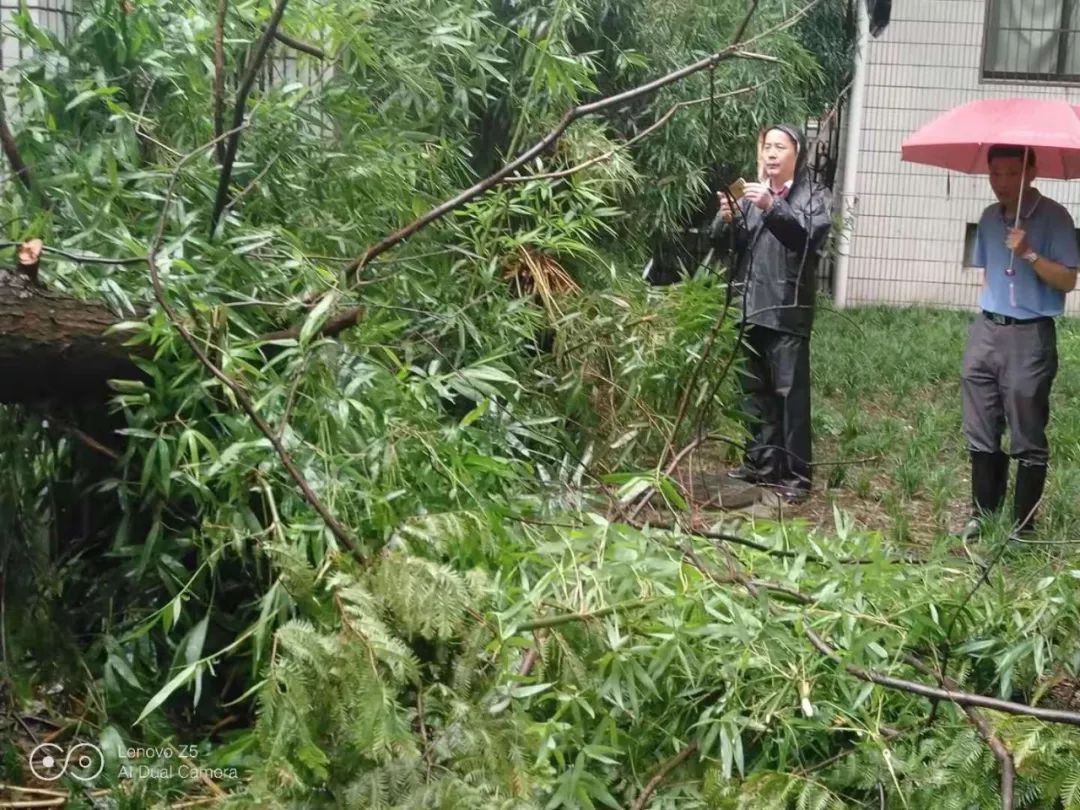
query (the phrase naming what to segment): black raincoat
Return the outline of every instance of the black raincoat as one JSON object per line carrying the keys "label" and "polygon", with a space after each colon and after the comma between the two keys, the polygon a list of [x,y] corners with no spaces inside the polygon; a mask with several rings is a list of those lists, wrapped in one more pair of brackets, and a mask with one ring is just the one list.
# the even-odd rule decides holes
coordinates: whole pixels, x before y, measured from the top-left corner
{"label": "black raincoat", "polygon": [[747,323],[808,337],[812,326],[819,254],[830,231],[832,197],[828,188],[814,183],[806,166],[806,142],[801,131],[793,127],[783,125],[771,128],[787,132],[800,145],[794,180],[785,199],[776,198],[770,210],[765,213],[745,199],[739,201],[733,222],[729,226],[717,216],[713,223],[712,234],[721,252],[730,246],[733,229],[735,256],[733,281],[735,293],[746,298],[739,305]]}

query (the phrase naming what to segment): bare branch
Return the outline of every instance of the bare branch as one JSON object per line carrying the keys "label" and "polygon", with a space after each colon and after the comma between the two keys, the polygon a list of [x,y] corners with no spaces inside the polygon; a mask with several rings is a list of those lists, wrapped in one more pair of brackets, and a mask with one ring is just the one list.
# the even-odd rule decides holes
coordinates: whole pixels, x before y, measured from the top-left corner
{"label": "bare branch", "polygon": [[321,60],[326,60],[326,52],[316,46],[290,36],[279,30],[275,32],[274,36],[280,42],[294,49],[302,52]]}
{"label": "bare branch", "polygon": [[753,0],[747,15],[744,18],[732,41],[736,43],[741,41],[749,25],[758,5],[759,0]]}
{"label": "bare branch", "polygon": [[19,151],[13,134],[7,122],[6,114],[0,98],[0,145],[14,173],[28,192],[39,197],[42,201],[43,207],[49,207],[37,188],[30,170],[23,160]]}
{"label": "bare branch", "polygon": [[244,121],[247,98],[269,49],[272,40],[283,15],[288,0],[278,0],[270,19],[253,55],[250,60],[237,92],[231,132],[233,133],[226,144],[216,196],[211,216],[210,233],[211,239],[216,233],[218,222],[227,202],[233,166],[237,153],[240,134],[240,127]]}
{"label": "bare branch", "polygon": [[[1001,810],[1012,810],[1015,806],[1015,785],[1016,771],[1014,757],[1006,745],[994,732],[985,716],[972,706],[960,707],[998,760],[1001,771]],[[908,665],[919,671],[936,679],[940,685],[953,689],[958,688],[958,684],[941,670],[934,669],[913,655],[907,654],[902,658]]]}
{"label": "bare branch", "polygon": [[245,196],[259,183],[273,167],[280,157],[280,153],[272,158],[267,164],[246,187],[242,189],[239,193],[228,202],[222,214],[224,218],[236,205]]}
{"label": "bare branch", "polygon": [[[626,142],[617,145],[610,150],[600,155],[595,156],[577,165],[564,170],[540,174],[520,175],[506,178],[505,182],[510,183],[549,179],[562,179],[611,158],[620,151],[624,150],[650,135],[668,123],[678,111],[690,106],[713,100],[713,96],[680,102],[674,105],[659,119]],[[759,88],[760,84],[745,87],[719,95],[715,96],[717,100],[742,94]]]}
{"label": "bare branch", "polygon": [[[755,550],[772,557],[790,559],[802,558],[811,563],[821,565],[843,564],[848,565],[868,565],[875,564],[879,561],[869,558],[842,557],[835,560],[829,560],[808,552],[789,549],[779,549],[732,533],[696,530],[682,525],[670,525],[651,523],[651,528],[668,531],[681,531],[692,536],[717,542],[727,543]],[[902,559],[894,559],[887,561],[896,564],[915,564],[924,562],[924,560]],[[634,523],[627,524],[643,531],[647,527]]]}
{"label": "bare branch", "polygon": [[626,610],[631,610],[650,605],[657,600],[647,599],[641,599],[628,602],[611,605],[588,612],[579,612],[559,614],[525,622],[518,626],[518,632],[527,632],[551,628],[571,623],[589,621]]}
{"label": "bare branch", "polygon": [[[213,87],[214,136],[219,139],[224,131],[225,60],[224,47],[224,28],[228,5],[228,0],[218,0],[217,14],[214,37],[214,59],[215,73]],[[215,146],[215,152],[219,165],[223,165],[225,161],[225,145],[223,140],[219,140]]]}
{"label": "bare branch", "polygon": [[[123,265],[141,263],[146,261],[146,257],[142,256],[123,258],[111,258],[71,253],[62,249],[42,244],[42,252],[57,254],[77,263],[112,265]],[[0,241],[0,249],[18,247],[23,243],[10,241]]]}
{"label": "bare branch", "polygon": [[[321,335],[333,337],[356,325],[363,316],[365,309],[361,306],[353,306],[343,311],[334,317],[327,320],[320,331]],[[268,342],[278,340],[296,339],[300,331],[300,327],[298,326],[263,335],[260,340]]]}
{"label": "bare branch", "polygon": [[1050,722],[1080,727],[1080,713],[1028,705],[947,688],[936,688],[920,683],[883,674],[874,670],[843,662],[837,650],[808,627],[804,631],[811,642],[822,654],[839,663],[851,674],[868,682],[932,699],[948,701],[960,706],[984,708],[1015,715],[1026,716]]}
{"label": "bare branch", "polygon": [[[241,124],[185,156],[175,167],[163,204],[156,231],[147,254],[147,260],[155,297],[172,324],[204,367],[218,380],[230,390],[240,406],[270,443],[289,475],[300,489],[305,499],[313,507],[336,538],[360,560],[364,559],[359,543],[331,512],[314,491],[273,429],[259,414],[254,404],[243,388],[213,363],[171,305],[161,281],[155,258],[163,240],[168,211],[180,171],[187,162],[225,138],[233,138],[245,125]],[[283,7],[286,0],[281,0],[279,8]]]}
{"label": "bare branch", "polygon": [[106,457],[115,462],[120,460],[120,454],[105,445],[86,432],[74,426],[58,423],[61,428],[68,431],[73,436],[90,449]]}
{"label": "bare branch", "polygon": [[644,810],[650,798],[667,776],[689,758],[698,748],[697,740],[688,744],[664,764],[656,774],[649,781],[633,805],[631,810]]}
{"label": "bare branch", "polygon": [[782,60],[774,56],[749,51],[739,50],[734,52],[734,56],[739,58],[763,61],[775,64],[787,64]]}

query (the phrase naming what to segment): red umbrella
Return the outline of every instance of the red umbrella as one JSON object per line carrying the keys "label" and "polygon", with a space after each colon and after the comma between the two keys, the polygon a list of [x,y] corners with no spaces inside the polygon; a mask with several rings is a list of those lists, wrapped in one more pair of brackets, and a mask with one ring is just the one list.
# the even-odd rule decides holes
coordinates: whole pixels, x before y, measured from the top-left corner
{"label": "red umbrella", "polygon": [[[1080,177],[1080,108],[1063,101],[1021,98],[1001,99],[982,99],[968,102],[937,117],[903,141],[901,149],[903,161],[935,166],[969,174],[989,174],[988,149],[995,144],[1018,146],[1035,152],[1040,177],[1066,180]],[[1019,227],[1022,198],[1017,207],[1015,227]],[[1015,272],[1011,261],[1006,275],[1013,276]],[[1010,297],[1015,293],[1010,280]],[[1025,152],[1024,171],[1028,167]]]}
{"label": "red umbrella", "polygon": [[935,166],[969,174],[988,173],[987,152],[993,144],[1002,144],[1029,147],[1035,152],[1040,177],[1065,180],[1080,178],[1080,108],[1063,101],[1010,98],[1006,99],[982,99],[966,103],[937,117],[903,141],[901,152],[904,161]]}

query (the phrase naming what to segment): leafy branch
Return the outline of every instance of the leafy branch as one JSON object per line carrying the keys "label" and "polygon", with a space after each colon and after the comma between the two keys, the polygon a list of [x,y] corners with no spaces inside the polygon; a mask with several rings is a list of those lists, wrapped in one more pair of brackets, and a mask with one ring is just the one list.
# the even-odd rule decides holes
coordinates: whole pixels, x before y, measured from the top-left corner
{"label": "leafy branch", "polygon": [[[968,692],[946,686],[937,687],[885,674],[873,669],[844,661],[839,651],[804,622],[803,632],[812,644],[822,655],[838,664],[851,675],[869,683],[935,700],[950,702],[961,707],[984,708],[1015,715],[1032,717],[1047,722],[1080,727],[1080,713],[1067,710],[1045,708]],[[751,580],[744,573],[736,572],[732,575],[751,595],[761,598],[761,583]],[[804,605],[814,604],[810,597],[787,588],[787,595]],[[776,611],[776,606],[770,603],[769,610]]]}
{"label": "leafy branch", "polygon": [[[73,253],[64,249],[47,245],[41,245],[42,252],[56,254],[76,263],[110,265],[120,265],[139,264],[147,261],[147,257],[141,256],[118,258],[103,257],[94,255]],[[23,243],[12,241],[0,241],[0,249],[17,248]]]}
{"label": "leafy branch", "polygon": [[[242,387],[221,370],[207,355],[171,305],[161,281],[156,256],[162,244],[169,209],[180,172],[184,165],[224,138],[232,139],[230,143],[235,144],[235,138],[247,124],[241,124],[184,156],[174,168],[165,197],[157,227],[146,256],[155,297],[170,321],[202,365],[217,379],[231,391],[239,405],[269,442],[288,473],[300,489],[306,501],[313,507],[336,538],[360,560],[364,559],[359,542],[340,522],[318,496],[297,466],[276,432],[259,414],[254,404]],[[279,10],[283,7],[286,0],[281,0]]]}

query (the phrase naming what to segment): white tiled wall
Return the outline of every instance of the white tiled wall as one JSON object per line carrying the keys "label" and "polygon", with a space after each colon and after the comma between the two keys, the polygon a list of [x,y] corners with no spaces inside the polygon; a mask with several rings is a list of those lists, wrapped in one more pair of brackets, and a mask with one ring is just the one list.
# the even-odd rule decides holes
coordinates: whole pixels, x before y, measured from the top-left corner
{"label": "white tiled wall", "polygon": [[[36,24],[52,32],[62,36],[66,34],[70,23],[72,11],[72,0],[27,0],[27,9]],[[19,0],[0,0],[0,69],[10,68],[28,54],[17,38],[5,32],[13,28],[12,20],[19,7]]]}
{"label": "white tiled wall", "polygon": [[[19,0],[0,0],[0,86],[3,90],[8,116],[14,119],[18,118],[18,109],[15,104],[10,81],[4,77],[2,72],[13,67],[22,59],[30,56],[29,47],[9,32],[16,29],[12,19],[19,9]],[[73,18],[72,9],[73,0],[27,0],[26,6],[32,20],[39,26],[58,35],[63,36],[67,34]]]}
{"label": "white tiled wall", "polygon": [[[1053,97],[1080,103],[1080,86],[983,82],[980,77],[985,0],[905,0],[893,3],[891,24],[875,39],[870,40],[859,174],[855,191],[858,196],[849,267],[848,302],[854,305],[871,303],[920,304],[975,308],[979,285],[978,272],[962,267],[966,223],[975,222],[992,197],[986,176],[970,176],[900,161],[901,140],[938,114],[973,98],[1018,96]],[[1037,187],[1066,206],[1080,225],[1080,182],[1039,181]],[[1080,314],[1079,291],[1068,297],[1068,311]]]}

